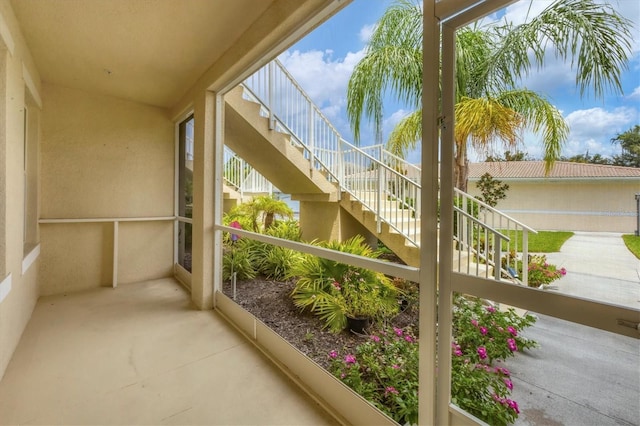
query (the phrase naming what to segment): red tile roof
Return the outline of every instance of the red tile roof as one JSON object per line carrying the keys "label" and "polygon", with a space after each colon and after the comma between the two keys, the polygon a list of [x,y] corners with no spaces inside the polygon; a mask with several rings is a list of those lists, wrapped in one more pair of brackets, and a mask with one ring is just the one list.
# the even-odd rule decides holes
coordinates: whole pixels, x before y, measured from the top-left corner
{"label": "red tile roof", "polygon": [[493,162],[469,163],[469,179],[476,179],[488,172],[492,177],[502,179],[515,179],[564,178],[568,179],[587,178],[640,178],[640,168],[636,168],[606,165],[566,162],[557,161],[548,175],[545,175],[544,165],[544,161],[513,161],[509,162]]}

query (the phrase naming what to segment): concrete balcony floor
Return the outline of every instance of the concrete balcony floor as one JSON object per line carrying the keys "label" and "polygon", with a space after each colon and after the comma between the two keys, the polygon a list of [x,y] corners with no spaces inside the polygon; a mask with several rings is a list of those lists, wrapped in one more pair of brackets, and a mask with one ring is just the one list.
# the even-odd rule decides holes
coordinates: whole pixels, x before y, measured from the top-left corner
{"label": "concrete balcony floor", "polygon": [[0,424],[296,424],[336,424],[334,420],[214,311],[197,311],[191,303],[187,291],[171,278],[131,284],[121,285],[116,289],[103,288],[75,293],[40,298],[0,385]]}

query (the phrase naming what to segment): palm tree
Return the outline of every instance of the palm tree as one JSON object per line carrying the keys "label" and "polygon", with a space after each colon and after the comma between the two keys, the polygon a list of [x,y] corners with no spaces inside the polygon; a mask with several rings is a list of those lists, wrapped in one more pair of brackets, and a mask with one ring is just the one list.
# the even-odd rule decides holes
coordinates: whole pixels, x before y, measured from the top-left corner
{"label": "palm tree", "polygon": [[[598,99],[609,89],[621,94],[620,73],[626,66],[631,37],[630,21],[618,15],[610,6],[597,4],[592,0],[558,0],[536,17],[523,24],[499,23],[463,28],[456,33],[456,93],[455,166],[457,187],[466,191],[468,162],[467,144],[484,153],[499,139],[508,148],[516,147],[523,129],[527,128],[542,134],[547,171],[560,156],[561,148],[568,135],[568,128],[559,111],[542,95],[518,86],[518,82],[530,72],[532,66],[542,67],[547,59],[545,49],[554,47],[558,58],[571,61],[576,67],[576,84],[582,95],[590,88]],[[378,139],[381,135],[383,114],[383,97],[389,91],[398,100],[416,109],[399,123],[392,132],[386,144],[392,152],[403,156],[421,140],[422,18],[422,9],[415,0],[396,0],[380,19],[368,45],[366,55],[356,66],[349,82],[347,96],[347,112],[357,142],[360,137],[360,126],[363,115],[372,120]]]}

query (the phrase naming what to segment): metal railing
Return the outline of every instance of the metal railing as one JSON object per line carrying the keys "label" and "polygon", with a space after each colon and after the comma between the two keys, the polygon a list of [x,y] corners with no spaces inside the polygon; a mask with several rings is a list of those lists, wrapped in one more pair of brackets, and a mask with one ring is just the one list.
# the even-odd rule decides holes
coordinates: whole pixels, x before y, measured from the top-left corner
{"label": "metal railing", "polygon": [[[246,98],[261,104],[261,113],[269,118],[270,128],[291,134],[291,143],[301,148],[312,169],[323,171],[328,180],[338,183],[342,192],[348,193],[376,216],[377,229],[380,233],[383,223],[404,236],[411,245],[419,246],[420,216],[420,168],[389,152],[381,144],[359,148],[345,140],[278,60],[274,60],[248,78],[243,83]],[[522,251],[522,262],[527,266],[528,252],[528,233],[534,230],[467,194],[456,189],[455,196],[456,207],[454,213],[461,226],[456,227],[454,238],[461,252],[465,250],[476,258],[476,265],[483,263],[493,267],[497,278],[508,276],[515,281],[527,282],[527,268],[523,267],[521,278],[517,273],[517,256],[510,255]],[[522,233],[522,238],[510,238],[512,233]],[[506,253],[505,264],[502,268],[502,253]]]}
{"label": "metal railing", "polygon": [[[527,284],[528,280],[528,241],[529,233],[537,234],[535,230],[478,199],[454,187],[454,215],[459,215],[454,218],[454,238],[459,246],[463,248],[474,247],[483,232],[476,230],[470,231],[469,216],[471,216],[494,234],[489,238],[485,238],[485,242],[494,250],[480,250],[476,255],[482,263],[493,265],[495,259],[500,259],[499,267],[502,271],[503,277]],[[522,271],[519,271],[519,262],[522,262]],[[493,253],[493,257],[489,258],[488,253]],[[504,258],[501,253],[505,253]]]}
{"label": "metal railing", "polygon": [[224,162],[223,177],[226,185],[238,192],[242,198],[246,194],[271,194],[278,191],[269,180],[262,175],[244,160],[229,148],[225,146],[223,161]]}

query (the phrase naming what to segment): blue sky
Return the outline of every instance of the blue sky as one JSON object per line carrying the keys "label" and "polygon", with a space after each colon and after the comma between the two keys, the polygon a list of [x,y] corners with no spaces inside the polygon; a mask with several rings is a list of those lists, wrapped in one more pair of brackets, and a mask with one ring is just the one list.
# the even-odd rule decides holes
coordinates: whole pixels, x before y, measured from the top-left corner
{"label": "blue sky", "polygon": [[[581,97],[575,88],[574,77],[569,64],[558,61],[551,62],[542,70],[527,77],[522,86],[543,94],[561,111],[570,128],[570,135],[561,153],[566,156],[588,153],[609,156],[620,153],[619,146],[611,144],[610,139],[640,123],[640,0],[607,0],[609,4],[621,14],[634,22],[632,55],[627,69],[623,74],[622,82],[624,95],[607,95],[604,100],[595,100],[592,94]],[[366,43],[376,22],[393,0],[355,0],[346,8],[280,55],[280,59],[305,90],[348,141],[354,141],[346,116],[346,87],[353,68],[363,56]],[[516,23],[522,22],[529,8],[531,14],[539,13],[552,2],[548,0],[522,0],[486,20],[497,19],[497,15]],[[397,122],[409,112],[404,106],[390,100],[385,103],[385,138]],[[520,149],[535,157],[541,157],[542,149],[539,136],[528,132],[523,135],[523,140]],[[370,126],[363,127],[361,145],[373,144],[373,136]],[[409,155],[410,161],[417,162],[420,156],[416,151]],[[472,155],[472,160],[479,157]]]}

